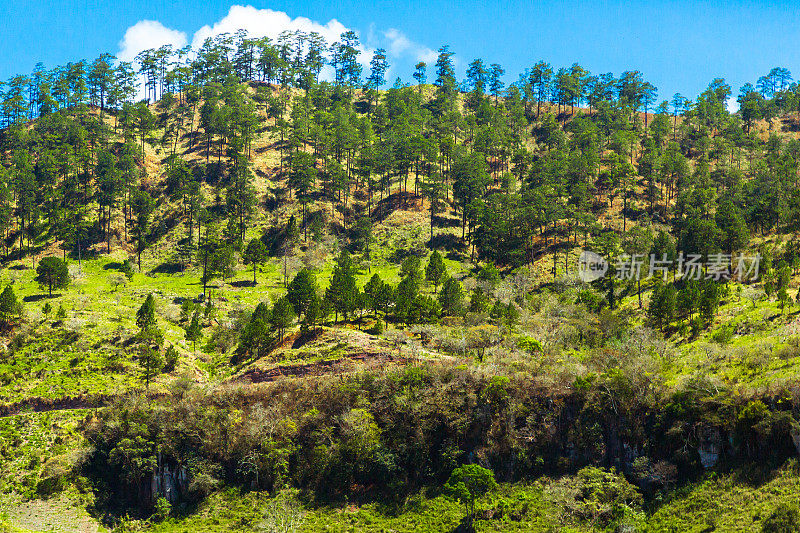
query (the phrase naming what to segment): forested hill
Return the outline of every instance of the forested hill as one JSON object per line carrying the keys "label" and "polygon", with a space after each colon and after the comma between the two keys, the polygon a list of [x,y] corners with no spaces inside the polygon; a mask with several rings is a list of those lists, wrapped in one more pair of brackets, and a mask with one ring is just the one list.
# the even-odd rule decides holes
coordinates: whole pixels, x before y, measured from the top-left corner
{"label": "forested hill", "polygon": [[[42,530],[41,516],[59,520],[62,528],[170,531],[273,531],[288,524],[301,530],[483,530],[668,531],[800,528],[796,458],[800,441],[800,241],[800,86],[778,67],[738,92],[739,111],[727,111],[733,90],[720,78],[691,100],[678,94],[664,101],[639,71],[593,75],[577,64],[560,69],[538,61],[509,86],[502,66],[473,60],[463,81],[456,78],[453,53],[444,45],[435,65],[417,64],[410,86],[399,79],[387,87],[388,55],[379,49],[364,68],[357,36],[349,31],[336,44],[297,31],[273,41],[228,34],[209,40],[198,50],[147,49],[130,65],[108,55],[11,78],[3,87],[0,151],[0,526]],[[604,256],[609,276],[578,278],[578,257],[588,249]],[[743,277],[739,257],[758,258],[755,276]],[[699,261],[698,277],[684,275],[687,257]]]}
{"label": "forested hill", "polygon": [[[367,76],[358,60],[358,38],[350,32],[330,46],[314,35],[290,34],[273,43],[237,35],[209,40],[196,54],[164,48],[140,53],[135,66],[106,56],[10,79],[3,95],[3,170],[2,225],[8,249],[15,241],[23,252],[57,241],[72,251],[104,241],[141,252],[158,242],[165,218],[185,222],[187,235],[203,221],[225,227],[225,243],[241,249],[246,228],[257,212],[292,200],[304,207],[329,202],[331,210],[311,209],[323,216],[317,230],[336,232],[371,214],[377,201],[399,191],[423,200],[431,220],[451,206],[461,220],[461,238],[448,244],[474,247],[475,256],[503,266],[518,266],[539,258],[548,245],[566,252],[608,229],[624,233],[630,219],[644,227],[657,223],[667,225],[682,251],[707,251],[718,245],[729,251],[745,246],[747,239],[718,224],[705,230],[707,242],[695,242],[693,227],[709,223],[721,203],[755,232],[785,231],[795,218],[796,148],[794,115],[800,94],[787,69],[777,68],[739,92],[740,112],[732,116],[725,108],[732,89],[718,78],[693,101],[679,95],[658,104],[657,91],[639,72],[593,75],[577,65],[557,70],[540,61],[505,88],[502,66],[472,61],[465,81],[456,80],[451,53],[445,45],[435,66],[434,86],[425,85],[427,66],[421,62],[413,74],[419,85],[407,86],[398,81],[385,92],[386,54],[376,50]],[[324,64],[333,66],[335,82],[318,81]],[[134,100],[143,91],[154,104]]]}

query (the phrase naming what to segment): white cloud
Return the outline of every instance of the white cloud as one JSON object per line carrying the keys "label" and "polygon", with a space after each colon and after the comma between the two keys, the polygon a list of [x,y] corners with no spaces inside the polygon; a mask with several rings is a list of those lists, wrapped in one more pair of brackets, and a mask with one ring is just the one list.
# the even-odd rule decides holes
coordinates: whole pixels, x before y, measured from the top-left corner
{"label": "white cloud", "polygon": [[[196,50],[200,48],[207,38],[227,33],[232,34],[240,30],[245,30],[250,38],[268,37],[275,41],[283,31],[301,31],[305,33],[315,32],[322,36],[328,44],[337,42],[343,33],[351,30],[336,19],[332,19],[323,24],[304,17],[291,18],[287,13],[268,9],[258,9],[251,6],[233,5],[226,16],[212,25],[205,25],[194,33],[192,40],[192,47]],[[366,73],[374,49],[369,48],[362,43],[358,48],[361,52],[358,58]],[[321,79],[333,79],[332,69],[326,66],[321,73]]]}
{"label": "white cloud", "polygon": [[392,28],[383,33],[387,43],[387,53],[396,58],[407,56],[411,56],[416,61],[422,61],[430,64],[436,61],[438,56],[437,52],[425,46],[410,40],[404,33],[397,29]]}
{"label": "white cloud", "polygon": [[[305,17],[292,18],[287,13],[268,9],[258,9],[252,6],[234,5],[222,19],[212,24],[203,26],[195,32],[189,41],[186,33],[166,27],[157,21],[143,20],[128,29],[119,45],[121,49],[116,56],[123,61],[132,61],[140,51],[169,44],[178,49],[191,42],[192,48],[198,50],[207,39],[222,34],[232,34],[244,29],[251,38],[268,37],[274,40],[284,31],[317,32],[330,44],[338,41],[342,33],[352,30],[336,19],[321,23]],[[376,30],[373,24],[369,26],[365,41],[359,47],[359,62],[364,66],[364,76],[368,74],[370,61],[375,49],[382,47],[386,49],[391,65],[387,78],[395,68],[405,71],[420,60],[432,65],[436,60],[437,52],[408,38],[403,32],[395,28],[384,31]],[[321,75],[323,79],[331,79],[332,69],[326,66]]]}
{"label": "white cloud", "polygon": [[168,28],[159,22],[150,20],[143,20],[128,28],[123,38],[118,45],[120,49],[116,57],[121,61],[133,61],[137,54],[147,49],[158,48],[165,45],[171,45],[175,48],[179,48],[183,47],[188,43],[187,36],[184,32]]}
{"label": "white cloud", "polygon": [[194,48],[199,48],[207,38],[226,33],[234,33],[242,28],[252,37],[268,37],[274,40],[285,30],[293,31],[297,30],[305,32],[317,32],[329,43],[337,41],[342,33],[349,29],[337,20],[332,19],[324,25],[304,17],[298,17],[293,19],[286,13],[269,9],[257,9],[251,6],[233,5],[224,18],[210,26],[206,24],[193,35],[192,44]]}

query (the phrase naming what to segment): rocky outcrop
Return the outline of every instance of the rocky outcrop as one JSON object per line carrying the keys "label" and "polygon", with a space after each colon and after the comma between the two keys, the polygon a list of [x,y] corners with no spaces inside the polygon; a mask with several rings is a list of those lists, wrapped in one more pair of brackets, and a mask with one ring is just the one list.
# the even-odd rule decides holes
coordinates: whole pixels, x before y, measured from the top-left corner
{"label": "rocky outcrop", "polygon": [[718,462],[724,447],[724,440],[719,429],[715,427],[703,426],[699,432],[699,441],[698,452],[701,464],[706,469],[713,468]]}
{"label": "rocky outcrop", "polygon": [[172,465],[167,461],[163,461],[159,453],[158,465],[152,474],[150,481],[150,490],[149,499],[151,504],[156,502],[161,497],[165,498],[169,503],[173,505],[177,503],[187,494],[188,488],[188,473],[185,467],[181,465]]}

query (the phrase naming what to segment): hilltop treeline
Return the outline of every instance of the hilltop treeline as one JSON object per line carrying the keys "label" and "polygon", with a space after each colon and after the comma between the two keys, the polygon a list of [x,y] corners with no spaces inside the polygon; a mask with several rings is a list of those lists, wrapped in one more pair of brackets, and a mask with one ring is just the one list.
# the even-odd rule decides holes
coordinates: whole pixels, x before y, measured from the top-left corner
{"label": "hilltop treeline", "polygon": [[[731,115],[725,106],[732,89],[719,78],[692,101],[678,95],[659,104],[656,88],[637,71],[594,76],[578,65],[556,69],[540,61],[506,88],[501,66],[474,60],[464,81],[457,80],[450,48],[443,46],[432,70],[433,86],[426,86],[428,66],[420,62],[413,74],[418,86],[395,85],[383,91],[388,61],[384,50],[375,51],[368,73],[361,67],[359,38],[350,31],[330,46],[316,34],[285,33],[276,41],[252,39],[241,33],[210,38],[198,51],[163,49],[142,51],[134,64],[116,61],[109,55],[9,79],[3,95],[3,151],[0,217],[7,252],[17,238],[21,249],[54,239],[76,254],[83,245],[107,241],[115,231],[141,253],[166,230],[151,214],[166,199],[176,202],[190,238],[196,225],[223,222],[226,232],[221,246],[242,247],[248,219],[271,200],[309,203],[324,196],[340,208],[345,226],[372,214],[374,200],[400,188],[426,199],[433,228],[439,213],[451,206],[461,219],[461,239],[474,255],[507,266],[533,261],[547,248],[555,253],[595,239],[609,228],[622,235],[630,229],[629,219],[667,223],[678,250],[688,253],[733,252],[746,246],[750,231],[790,230],[798,219],[797,140],[776,130],[767,136],[755,124],[789,114],[798,107],[798,91],[787,69],[777,68],[740,92],[741,112]],[[254,167],[253,142],[265,138],[278,153],[278,168]],[[256,195],[254,169],[280,182],[271,199]],[[155,171],[146,165],[148,144],[161,156]],[[333,67],[333,81],[319,80],[324,65]],[[140,78],[147,99],[135,102]],[[192,242],[183,252],[184,263],[193,259]],[[600,222],[605,212],[615,225]]]}

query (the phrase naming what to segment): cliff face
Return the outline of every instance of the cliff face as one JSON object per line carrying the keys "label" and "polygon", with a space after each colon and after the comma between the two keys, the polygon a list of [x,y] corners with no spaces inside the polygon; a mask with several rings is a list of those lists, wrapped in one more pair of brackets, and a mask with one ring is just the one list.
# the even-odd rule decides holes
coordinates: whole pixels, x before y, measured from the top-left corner
{"label": "cliff face", "polygon": [[188,490],[188,485],[189,479],[187,469],[181,465],[173,464],[169,461],[164,461],[160,452],[158,458],[158,465],[151,475],[149,487],[149,494],[144,494],[144,501],[151,506],[161,497],[165,498],[170,504],[175,505],[187,496]]}

